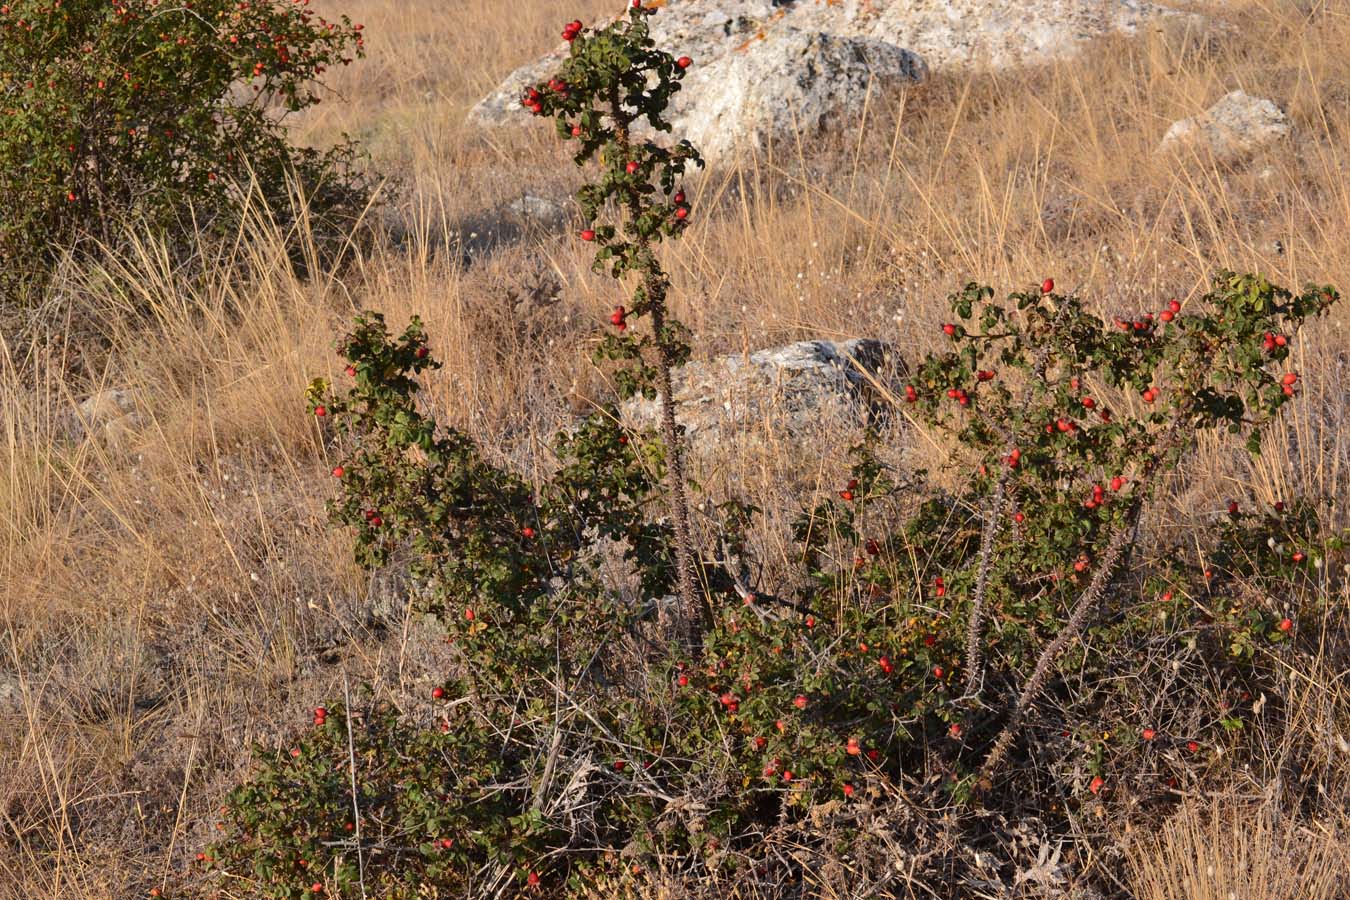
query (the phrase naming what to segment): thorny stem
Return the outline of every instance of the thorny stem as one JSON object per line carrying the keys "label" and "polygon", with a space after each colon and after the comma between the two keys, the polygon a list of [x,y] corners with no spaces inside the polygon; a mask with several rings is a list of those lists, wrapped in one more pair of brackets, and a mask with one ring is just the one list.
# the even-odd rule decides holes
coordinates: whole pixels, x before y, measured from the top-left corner
{"label": "thorny stem", "polygon": [[[993,549],[1001,526],[1008,485],[1011,478],[1010,470],[1005,469],[999,479],[987,508],[986,519],[982,533],[978,575],[966,634],[966,680],[963,698],[976,699],[982,683],[983,660],[980,650],[985,605],[993,559]],[[1021,407],[1025,409],[1031,399],[1035,381],[1044,379],[1050,351],[1049,343],[1042,345],[1036,356],[1032,372],[1034,379],[1026,385],[1022,395]],[[996,429],[1004,432],[1005,442],[1003,457],[1010,455],[1016,446],[1016,432],[1011,429],[1004,430],[996,423],[991,423]],[[1067,305],[1061,305],[1056,322],[1061,321]]]}
{"label": "thorny stem", "polygon": [[344,717],[346,727],[354,829],[354,837],[356,845],[360,888],[362,900],[366,898],[364,855],[362,851],[362,825],[358,797],[354,743],[351,722],[351,704],[349,683],[344,673],[343,686],[346,715]]}
{"label": "thorny stem", "polygon": [[[671,497],[676,549],[677,586],[680,602],[679,621],[671,623],[663,610],[660,614],[663,628],[678,634],[692,647],[697,647],[710,612],[700,600],[694,581],[694,566],[683,436],[676,421],[672,373],[674,352],[666,327],[666,300],[669,282],[651,254],[650,240],[640,233],[637,242],[645,270],[643,283],[648,301],[657,350],[657,390],[661,408],[662,437],[667,449],[667,479]],[[623,109],[616,86],[611,92],[609,103],[615,131],[615,141],[622,159],[630,158],[629,116]],[[625,191],[625,206],[634,220],[641,214],[641,195],[630,187]]]}
{"label": "thorny stem", "polygon": [[964,693],[965,698],[975,698],[980,690],[983,668],[979,645],[983,629],[983,615],[990,573],[992,569],[993,549],[1000,527],[1009,473],[1005,471],[999,479],[986,509],[986,519],[982,535],[978,573],[967,630],[965,655],[967,672]]}
{"label": "thorny stem", "polygon": [[[992,776],[1002,762],[1019,732],[1031,705],[1038,699],[1048,680],[1053,666],[1072,641],[1078,638],[1091,621],[1126,549],[1131,543],[1131,534],[1139,519],[1149,492],[1142,489],[1132,503],[1120,525],[1112,535],[1099,560],[1095,573],[1074,607],[1066,624],[1041,652],[1031,676],[1018,696],[1009,720],[995,741],[980,770],[976,785],[984,789],[991,785]],[[1148,485],[1152,476],[1175,447],[1180,435],[1182,420],[1179,413],[1172,421],[1140,476],[1140,485]]]}

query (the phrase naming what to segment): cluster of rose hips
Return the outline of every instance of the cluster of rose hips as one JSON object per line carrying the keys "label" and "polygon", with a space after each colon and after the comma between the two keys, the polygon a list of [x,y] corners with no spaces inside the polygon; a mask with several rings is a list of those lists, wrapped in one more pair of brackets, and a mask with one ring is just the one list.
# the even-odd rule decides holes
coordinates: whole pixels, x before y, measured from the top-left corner
{"label": "cluster of rose hips", "polygon": [[[1147,313],[1142,319],[1134,320],[1119,318],[1114,319],[1116,325],[1121,331],[1143,333],[1150,332],[1154,328],[1155,316],[1151,313]],[[1181,305],[1177,300],[1173,299],[1164,310],[1159,313],[1158,318],[1165,323],[1170,323],[1180,311]]]}
{"label": "cluster of rose hips", "polygon": [[[1096,796],[1106,785],[1105,779],[1101,776],[1096,776],[1089,782],[1088,790]],[[1144,727],[1140,732],[1140,738],[1146,743],[1152,743],[1158,736],[1157,730],[1151,727]],[[1202,745],[1194,739],[1189,739],[1183,745],[1187,753],[1194,755],[1201,751]],[[1167,783],[1169,787],[1175,788],[1177,783],[1175,777],[1167,779]],[[1244,691],[1243,700],[1250,700],[1250,694]],[[1070,733],[1066,731],[1061,734],[1066,738]]]}
{"label": "cluster of rose hips", "polygon": [[1268,353],[1274,353],[1277,349],[1287,346],[1287,338],[1282,334],[1277,334],[1270,332],[1266,332],[1263,337],[1263,349]]}
{"label": "cluster of rose hips", "polygon": [[[954,340],[960,340],[967,335],[964,327],[956,323],[942,323],[941,328],[944,335]],[[957,387],[947,389],[946,396],[955,401],[962,407],[968,407],[971,401],[967,390]],[[998,376],[995,370],[978,370],[976,374],[976,382],[987,383],[992,381]],[[917,389],[911,384],[904,385],[905,402],[917,403],[919,397]],[[1047,278],[1042,283],[1040,287],[1042,294],[1051,294],[1055,286],[1053,279]],[[1075,430],[1076,426],[1069,423],[1070,427],[1060,427],[1065,431]],[[1095,403],[1089,400],[1085,405],[1090,410]],[[1061,420],[1062,424],[1068,420]]]}
{"label": "cluster of rose hips", "polygon": [[[679,232],[691,217],[691,208],[684,190],[671,183],[690,161],[702,164],[696,152],[685,141],[671,151],[641,142],[627,143],[625,126],[645,116],[655,124],[669,99],[665,90],[648,95],[626,84],[619,85],[625,111],[606,108],[613,102],[611,93],[602,87],[615,77],[606,62],[592,60],[578,49],[585,40],[616,40],[616,53],[642,61],[631,64],[659,78],[662,87],[675,80],[693,63],[689,56],[673,58],[652,49],[651,40],[636,24],[656,10],[631,2],[633,27],[625,29],[620,22],[590,33],[579,19],[568,22],[562,29],[562,38],[573,47],[559,74],[525,89],[519,102],[534,114],[556,116],[561,137],[583,140],[584,145],[575,159],[580,165],[600,148],[602,164],[620,168],[603,183],[587,186],[592,195],[582,202],[592,220],[603,200],[618,200],[632,214],[628,232],[634,243],[618,239],[619,246],[608,246],[595,255],[598,268],[608,259],[616,278],[626,271],[649,268],[645,254],[635,253],[636,246]],[[576,232],[581,242],[614,245],[615,228],[589,224]],[[628,330],[630,317],[649,311],[644,305],[631,309],[618,305],[609,317],[609,323],[621,333]],[[672,193],[669,204],[653,203],[646,198],[658,183]],[[612,131],[598,124],[605,116],[616,117]],[[628,106],[637,106],[636,112],[627,111]],[[586,87],[574,89],[569,82]],[[620,147],[625,156],[614,153]]]}
{"label": "cluster of rose hips", "polygon": [[541,115],[543,111],[540,92],[535,88],[531,87],[525,93],[522,97],[522,104],[525,108],[530,109],[534,115]]}
{"label": "cluster of rose hips", "polygon": [[864,750],[860,741],[857,737],[849,737],[846,742],[845,747],[846,753],[851,756],[857,756],[862,755],[866,757],[869,762],[876,763],[880,761],[880,753],[878,749],[874,748],[869,748]]}
{"label": "cluster of rose hips", "polygon": [[[1083,505],[1088,509],[1095,509],[1105,503],[1106,488],[1098,483],[1092,485],[1091,496]],[[1121,475],[1111,478],[1109,485],[1111,492],[1120,492],[1128,482]]]}
{"label": "cluster of rose hips", "polygon": [[320,706],[313,709],[313,724],[317,727],[322,726],[326,723],[327,709],[324,707]]}
{"label": "cluster of rose hips", "polygon": [[[1152,331],[1155,319],[1153,313],[1149,313],[1139,320],[1130,320],[1119,318],[1114,319],[1116,325],[1121,331],[1142,333]],[[1168,307],[1159,313],[1158,318],[1165,323],[1172,322],[1182,306],[1175,299],[1170,301]]]}

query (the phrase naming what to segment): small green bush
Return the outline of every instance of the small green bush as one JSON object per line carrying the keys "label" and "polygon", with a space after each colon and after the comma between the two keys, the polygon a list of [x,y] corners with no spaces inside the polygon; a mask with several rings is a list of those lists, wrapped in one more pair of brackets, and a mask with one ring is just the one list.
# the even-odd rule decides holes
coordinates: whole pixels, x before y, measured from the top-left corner
{"label": "small green bush", "polygon": [[0,292],[13,293],[40,282],[54,256],[89,238],[110,244],[122,223],[133,219],[159,231],[191,223],[189,233],[228,222],[244,201],[242,194],[255,179],[259,196],[273,202],[289,197],[287,180],[293,178],[310,190],[316,216],[359,205],[363,189],[338,174],[353,153],[346,144],[325,152],[290,146],[281,123],[282,117],[320,102],[319,80],[329,67],[348,64],[363,53],[361,27],[344,18],[330,22],[310,9],[307,0],[199,0],[187,4],[150,0],[6,0],[0,4],[0,196],[7,212],[0,222]]}

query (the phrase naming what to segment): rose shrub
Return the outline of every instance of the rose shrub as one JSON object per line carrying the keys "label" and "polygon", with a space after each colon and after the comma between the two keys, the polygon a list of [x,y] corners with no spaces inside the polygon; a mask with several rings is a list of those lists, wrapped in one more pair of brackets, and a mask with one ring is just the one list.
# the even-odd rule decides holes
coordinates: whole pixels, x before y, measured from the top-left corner
{"label": "rose shrub", "polygon": [[[1200,557],[1167,551],[1131,558],[1148,541],[1143,516],[1202,433],[1228,434],[1254,453],[1301,387],[1288,362],[1290,337],[1339,298],[1324,286],[1293,294],[1257,277],[1221,272],[1205,296],[1107,320],[1049,282],[999,302],[975,283],[952,295],[945,350],[926,356],[894,402],[948,451],[961,488],[942,492],[922,471],[901,478],[877,451],[894,433],[871,431],[830,494],[809,501],[794,526],[801,572],[772,570],[780,591],[751,581],[753,507],[728,497],[699,534],[679,527],[681,439],[669,421],[659,435],[623,431],[613,409],[601,410],[556,439],[557,470],[537,485],[485,460],[467,436],[437,424],[417,401],[420,379],[437,365],[418,321],[394,336],[378,314],[364,315],[340,342],[346,385],[311,384],[308,406],[341,456],[332,518],[352,531],[363,567],[409,559],[416,607],[442,622],[457,662],[428,695],[402,713],[387,703],[329,704],[290,746],[257,748],[255,770],[230,798],[209,863],[218,876],[268,897],[375,891],[382,896],[633,896],[718,894],[718,883],[769,896],[810,886],[824,872],[859,889],[884,889],[902,858],[952,896],[965,871],[988,864],[927,851],[958,821],[988,823],[1001,810],[1071,839],[1079,811],[1128,788],[1136,804],[1164,807],[1220,753],[1244,754],[1256,696],[1280,706],[1279,654],[1296,647],[1308,571],[1334,572],[1345,542],[1320,524],[1316,503],[1299,500],[1259,514],[1234,507]],[[625,367],[620,389],[668,396],[669,372],[689,351],[663,309],[665,285],[651,247],[689,219],[677,162],[697,159],[691,147],[631,143],[623,128],[643,112],[654,126],[688,63],[654,49],[640,8],[596,33],[570,23],[571,56],[559,75],[522,98],[535,113],[556,115],[562,136],[582,140],[579,164],[599,153],[603,175],[579,195],[588,219],[623,211],[617,225],[596,224],[581,235],[600,244],[596,265],[638,277],[634,306],[615,311],[601,358]],[[1209,706],[1208,681],[1226,684],[1223,709]],[[693,609],[679,590],[684,574],[697,586]],[[1277,579],[1283,592],[1251,590],[1261,579]]]}

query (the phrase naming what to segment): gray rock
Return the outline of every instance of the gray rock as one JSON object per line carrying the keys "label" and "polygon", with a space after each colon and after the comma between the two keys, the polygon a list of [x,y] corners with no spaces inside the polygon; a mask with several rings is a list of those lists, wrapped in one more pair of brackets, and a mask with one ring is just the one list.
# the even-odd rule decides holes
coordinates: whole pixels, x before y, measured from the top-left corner
{"label": "gray rock", "polygon": [[535,195],[527,192],[507,204],[507,209],[522,220],[546,228],[558,227],[566,221],[569,213],[568,205],[557,199]]}
{"label": "gray rock", "polygon": [[121,389],[106,389],[90,396],[76,407],[80,417],[89,422],[106,421],[131,412],[135,409],[134,399],[129,391]]}
{"label": "gray rock", "polygon": [[[834,112],[855,110],[869,88],[876,91],[920,77],[924,73],[971,66],[1003,67],[1019,62],[1038,62],[1076,52],[1086,41],[1111,33],[1133,34],[1150,21],[1176,12],[1143,0],[775,0],[670,0],[650,22],[657,45],[695,61],[672,105],[670,117],[676,134],[689,137],[710,160],[726,154],[731,148],[818,125]],[[552,53],[517,70],[471,111],[470,118],[489,127],[530,120],[518,101],[525,87],[548,79],[569,52],[566,43]]]}
{"label": "gray rock", "polygon": [[[885,384],[898,364],[885,343],[868,339],[855,339],[839,343],[821,340],[806,341],[745,355],[735,354],[686,365],[675,374],[675,393],[680,417],[695,452],[707,451],[731,441],[771,438],[804,439],[824,429],[835,431],[860,426],[874,411],[874,392],[869,388],[875,378]],[[659,427],[660,402],[636,398],[625,403],[621,411],[626,425],[638,428]]]}
{"label": "gray rock", "polygon": [[101,438],[112,444],[119,444],[144,424],[144,417],[136,411],[135,400],[130,391],[119,389],[105,389],[92,395],[77,405],[65,418],[62,430],[67,439],[77,442],[87,437]]}
{"label": "gray rock", "polygon": [[443,227],[424,228],[413,224],[407,212],[396,210],[386,211],[384,225],[390,238],[396,246],[405,249],[411,245],[423,245],[436,253],[452,248],[460,253],[462,264],[467,265],[504,247],[519,245],[529,234],[563,228],[574,213],[574,203],[526,192],[508,201],[475,211],[462,218],[442,222]]}
{"label": "gray rock", "polygon": [[0,674],[0,707],[8,705],[19,706],[22,698],[17,676]]}
{"label": "gray rock", "polygon": [[[1087,42],[1115,32],[1132,36],[1151,21],[1176,14],[1174,10],[1143,0],[907,0],[886,0],[870,3],[865,0],[850,0],[839,7],[879,10],[867,34],[917,52],[934,72],[979,65],[994,68],[1047,61],[1073,55]],[[848,17],[866,27],[867,17],[856,13]]]}
{"label": "gray rock", "polygon": [[725,55],[703,67],[687,84],[680,98],[698,97],[698,102],[681,102],[678,130],[710,159],[730,157],[739,146],[758,147],[775,138],[799,133],[810,136],[834,116],[851,116],[861,111],[870,91],[885,91],[902,83],[921,80],[924,67],[917,56],[891,44],[871,38],[846,37],[781,27],[752,42],[744,52]]}
{"label": "gray rock", "polygon": [[1207,149],[1217,157],[1227,159],[1240,157],[1287,136],[1290,130],[1288,118],[1275,103],[1267,99],[1253,97],[1237,89],[1226,95],[1203,113],[1172,123],[1162,140],[1159,150],[1165,152],[1196,148]]}

